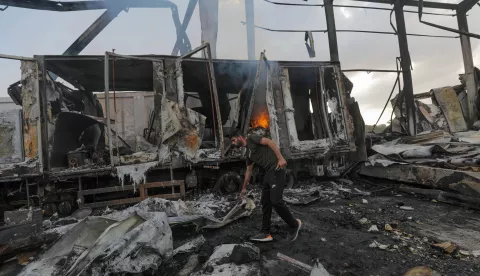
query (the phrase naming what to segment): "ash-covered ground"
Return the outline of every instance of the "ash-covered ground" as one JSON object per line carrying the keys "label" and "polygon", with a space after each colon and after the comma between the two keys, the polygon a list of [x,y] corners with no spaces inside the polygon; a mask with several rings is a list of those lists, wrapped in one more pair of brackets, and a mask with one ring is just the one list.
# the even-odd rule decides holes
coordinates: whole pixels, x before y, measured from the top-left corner
{"label": "ash-covered ground", "polygon": [[[429,200],[383,188],[393,186],[389,184],[384,186],[364,185],[360,180],[350,185],[343,181],[339,190],[340,185],[330,182],[310,184],[303,189],[309,190],[319,199],[307,205],[289,205],[294,215],[302,220],[303,227],[298,239],[294,242],[286,241],[287,227],[278,216],[273,215],[273,242],[254,244],[260,248],[262,260],[262,275],[309,275],[304,272],[277,258],[277,253],[282,253],[312,266],[317,258],[331,275],[404,275],[409,269],[419,266],[426,266],[443,275],[480,275],[480,256],[476,256],[480,247],[480,212],[474,211]],[[201,231],[207,240],[200,254],[209,254],[213,248],[222,244],[239,244],[247,241],[250,236],[258,232],[261,226],[261,209],[258,203],[257,208],[250,217],[240,219],[220,229]],[[174,248],[199,235],[191,227],[172,227]],[[159,270],[162,275],[176,275],[187,262],[188,255],[177,256]],[[454,251],[449,253],[432,245],[441,242],[453,242]],[[254,189],[255,199],[259,199],[258,187],[249,187]],[[370,195],[360,194],[363,192],[374,192]]]}
{"label": "ash-covered ground", "polygon": [[[256,243],[253,249],[249,249],[248,238],[258,232],[261,226],[260,185],[250,185],[249,190],[250,197],[254,199],[250,207],[233,212],[241,205],[237,195],[222,197],[212,194],[203,194],[194,200],[178,201],[150,198],[135,205],[94,210],[88,218],[117,221],[127,221],[138,213],[163,214],[171,229],[173,244],[168,245],[173,254],[165,254],[149,269],[143,270],[142,275],[305,275],[309,274],[276,257],[278,252],[311,266],[318,260],[330,275],[420,275],[404,273],[415,267],[428,267],[439,274],[421,274],[422,275],[480,275],[480,212],[434,201],[408,194],[396,192],[396,183],[372,182],[365,179],[348,180],[340,179],[333,181],[310,181],[292,189],[285,190],[284,197],[294,215],[304,223],[297,241],[291,242],[286,240],[288,228],[274,212],[272,234],[275,240],[268,243]],[[48,263],[43,251],[60,246],[53,241],[72,235],[71,229],[86,222],[72,217],[60,218],[54,217],[43,221],[46,239],[52,241],[38,248],[38,252],[24,262],[23,267],[14,259],[9,267],[4,264],[0,269],[0,275],[15,275],[23,269],[27,271],[35,262]],[[218,253],[238,245],[245,252],[239,255],[242,264],[236,264],[233,251],[224,256]],[[109,270],[108,275],[140,275],[125,272],[117,273]],[[145,267],[153,264],[147,260],[140,260]],[[192,240],[202,241],[197,245],[189,246]],[[145,240],[152,246],[157,241],[153,240]],[[113,247],[120,240],[112,239]],[[133,253],[129,258],[138,261]],[[177,223],[182,220],[190,223]],[[230,216],[233,220],[225,221]],[[191,250],[178,249],[187,247]]]}

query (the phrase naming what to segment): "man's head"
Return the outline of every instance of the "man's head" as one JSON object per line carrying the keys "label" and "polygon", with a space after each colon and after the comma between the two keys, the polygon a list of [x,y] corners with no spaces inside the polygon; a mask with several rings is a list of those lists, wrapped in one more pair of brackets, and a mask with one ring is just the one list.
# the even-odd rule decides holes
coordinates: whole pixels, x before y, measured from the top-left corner
{"label": "man's head", "polygon": [[232,145],[236,146],[237,147],[245,147],[247,143],[246,140],[246,139],[243,134],[239,131],[235,133],[234,133],[231,138]]}

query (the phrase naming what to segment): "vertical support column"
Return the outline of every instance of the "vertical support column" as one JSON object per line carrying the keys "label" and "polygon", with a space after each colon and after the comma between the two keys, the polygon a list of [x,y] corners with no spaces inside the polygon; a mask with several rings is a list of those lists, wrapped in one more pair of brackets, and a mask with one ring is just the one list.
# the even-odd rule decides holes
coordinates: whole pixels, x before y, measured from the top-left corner
{"label": "vertical support column", "polygon": [[177,101],[180,107],[184,107],[185,103],[184,87],[182,63],[182,59],[177,59],[176,63],[175,64],[176,70],[175,70],[177,89]]}
{"label": "vertical support column", "polygon": [[221,154],[219,158],[223,158],[225,153],[224,148],[225,147],[224,142],[223,127],[220,108],[219,104],[219,100],[217,87],[214,68],[213,63],[213,56],[212,51],[210,47],[210,44],[206,44],[205,53],[206,51],[205,57],[206,55],[209,71],[209,80],[211,83],[211,88],[213,93],[215,108],[216,116],[218,124],[218,128],[217,128],[219,140],[219,146]]}
{"label": "vertical support column", "polygon": [[333,0],[325,0],[324,3],[325,7],[324,5],[328,34],[329,46],[330,56],[330,60],[333,62],[338,62],[339,60],[338,46],[336,32],[335,20],[334,13],[333,4]]}
{"label": "vertical support column", "polygon": [[246,23],[247,36],[247,40],[248,58],[250,60],[254,60],[256,55],[255,52],[255,34],[254,7],[254,1],[252,0],[245,0]]}
{"label": "vertical support column", "polygon": [[48,110],[46,84],[47,86],[47,71],[45,67],[45,63],[44,56],[35,56],[37,63],[38,68],[37,73],[37,89],[39,104],[39,133],[38,137],[39,141],[38,145],[39,149],[39,157],[43,173],[49,173],[50,164],[48,138],[48,123],[49,119],[48,114],[49,114]]}
{"label": "vertical support column", "polygon": [[154,114],[149,126],[149,130],[147,136],[147,140],[149,140],[151,135],[152,129],[155,130],[155,135],[152,140],[154,145],[158,145],[161,140],[161,110],[162,98],[165,97],[166,92],[165,91],[165,76],[163,70],[164,70],[163,61],[156,61],[152,62],[153,66],[153,85],[155,94],[154,97]]}
{"label": "vertical support column", "polygon": [[[462,51],[465,73],[465,78],[467,91],[468,103],[468,121],[470,127],[478,118],[476,106],[476,100],[478,88],[478,84],[475,75],[473,59],[470,39],[467,35],[460,34],[460,39]],[[468,32],[468,23],[467,18],[466,11],[458,9],[457,12],[457,19],[459,30],[464,32]]]}
{"label": "vertical support column", "polygon": [[395,16],[396,20],[397,34],[399,45],[401,60],[401,64],[403,79],[404,87],[403,92],[406,105],[407,115],[408,131],[411,136],[416,135],[416,116],[414,99],[412,75],[410,70],[411,66],[411,61],[408,48],[408,44],[406,32],[405,22],[403,9],[404,5],[402,1],[395,6]]}
{"label": "vertical support column", "polygon": [[109,91],[109,56],[108,52],[105,53],[104,62],[104,76],[105,98],[105,107],[106,111],[107,129],[107,133],[109,149],[110,160],[112,168],[113,170],[114,166],[114,160],[112,144],[111,130],[110,113]]}
{"label": "vertical support column", "polygon": [[38,89],[37,72],[38,68],[36,62],[30,61],[22,61],[21,63],[22,103],[23,120],[24,126],[23,125],[24,145],[24,154],[25,158],[35,158],[39,157],[39,152],[38,148],[39,142],[39,136],[41,136],[38,131],[40,110],[38,96]]}

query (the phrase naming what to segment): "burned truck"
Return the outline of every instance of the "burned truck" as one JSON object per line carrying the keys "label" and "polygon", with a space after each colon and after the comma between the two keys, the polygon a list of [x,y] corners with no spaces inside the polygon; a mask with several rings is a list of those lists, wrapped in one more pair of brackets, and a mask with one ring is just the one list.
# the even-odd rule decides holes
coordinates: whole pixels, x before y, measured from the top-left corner
{"label": "burned truck", "polygon": [[[262,52],[259,60],[212,60],[208,43],[183,56],[128,56],[108,52],[103,56],[36,56],[32,58],[21,58],[21,81],[10,86],[7,93],[21,109],[2,113],[1,152],[1,173],[2,209],[11,209],[23,206],[39,206],[48,214],[68,215],[78,207],[101,207],[139,202],[147,197],[182,198],[200,190],[211,189],[225,194],[239,191],[245,166],[242,150],[231,147],[230,134],[239,130],[246,134],[257,132],[268,136],[279,145],[288,162],[290,186],[302,175],[319,176],[337,176],[362,155],[364,129],[358,106],[350,94],[353,84],[342,74],[339,63],[321,62],[269,61]],[[125,95],[131,95],[129,104]],[[193,57],[201,53],[204,57]],[[259,170],[257,178],[262,178]]]}

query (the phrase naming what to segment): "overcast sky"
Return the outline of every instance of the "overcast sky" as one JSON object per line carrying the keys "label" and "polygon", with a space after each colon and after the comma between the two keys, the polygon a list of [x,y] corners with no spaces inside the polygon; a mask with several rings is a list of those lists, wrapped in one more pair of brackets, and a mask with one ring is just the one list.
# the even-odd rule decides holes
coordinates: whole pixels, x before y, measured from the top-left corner
{"label": "overcast sky", "polygon": [[[103,11],[61,12],[51,12],[13,8],[0,13],[0,53],[24,56],[32,56],[36,54],[62,54],[70,45]],[[119,53],[128,54],[170,54],[177,37],[169,9],[130,9],[127,13],[123,12],[83,50],[82,54],[92,54],[101,55],[113,48]],[[408,36],[408,41],[414,68],[413,74],[414,92],[419,93],[438,87],[458,84],[458,74],[463,72],[462,56],[459,39],[429,38]],[[399,56],[397,36],[356,33],[338,33],[339,55],[343,69],[371,68],[376,69],[395,69],[395,57]],[[329,55],[327,35],[322,33],[314,33],[317,58],[310,59],[304,45],[304,33],[276,33],[256,29],[256,52],[266,50],[267,57],[271,60],[313,60],[324,61],[329,60]],[[261,26],[278,29],[326,29],[324,10],[320,7],[304,7],[278,6],[259,0],[255,0],[255,23]],[[244,0],[220,0],[217,58],[247,59],[246,28],[240,22],[245,20]],[[359,101],[364,120],[368,124],[375,123],[393,85],[396,73],[349,73],[348,76],[354,84],[353,96]],[[337,29],[346,29],[392,31],[389,22],[389,12],[372,10],[344,8],[335,8]],[[7,91],[8,85],[20,79],[19,61],[0,60],[0,97],[8,96]],[[439,30],[419,23],[417,15],[409,13],[405,14],[407,24],[407,32],[455,36],[456,34]],[[187,31],[193,48],[200,44],[200,23],[197,7]],[[475,6],[468,14],[470,32],[480,33],[480,7]],[[425,20],[450,27],[457,28],[456,16],[424,16]],[[477,39],[471,39],[475,65],[480,64],[480,45]],[[181,21],[189,0],[173,0],[178,5]],[[335,4],[374,5],[360,2],[335,0]],[[322,3],[322,1],[314,1],[284,0],[284,2],[315,3]],[[386,123],[390,116],[388,111],[381,121]],[[452,13],[452,11],[425,9],[429,11]],[[441,2],[459,2],[454,0]],[[375,5],[383,7],[390,7],[385,5]],[[416,8],[407,7],[410,11]]]}

